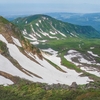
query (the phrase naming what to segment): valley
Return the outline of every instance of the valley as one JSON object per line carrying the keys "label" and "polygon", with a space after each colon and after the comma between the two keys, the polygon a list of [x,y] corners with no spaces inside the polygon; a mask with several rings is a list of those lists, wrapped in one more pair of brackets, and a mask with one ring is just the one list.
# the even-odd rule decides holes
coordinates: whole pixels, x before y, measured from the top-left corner
{"label": "valley", "polygon": [[[11,22],[2,17],[0,17],[0,86],[2,92],[3,90],[2,98],[7,92],[9,96],[8,90],[14,97],[11,98],[15,98],[15,95],[22,100],[21,96],[25,95],[26,100],[28,99],[32,100],[36,100],[36,98],[39,98],[39,100],[47,100],[46,97],[47,96],[49,100],[83,100],[81,99],[85,94],[85,97],[88,92],[91,94],[93,93],[93,96],[95,99],[94,94],[99,95],[99,93],[97,87],[99,87],[100,81],[100,33],[92,27],[90,26],[81,26],[60,21],[46,15],[32,15],[34,16],[30,16],[16,19]],[[73,89],[70,89],[70,87],[73,82],[77,84],[78,88],[74,87],[77,93],[78,93],[82,96],[81,97],[77,94],[73,93]],[[31,92],[32,92],[37,95],[34,96],[26,95],[27,94]],[[75,96],[70,97],[71,93],[72,94],[76,95]],[[40,98],[36,96],[40,94]],[[44,96],[44,98],[42,98],[42,93]],[[90,88],[91,92],[89,92]],[[51,97],[50,99],[50,95],[52,95]],[[86,97],[89,98],[89,96]],[[58,97],[56,96],[59,95]]]}

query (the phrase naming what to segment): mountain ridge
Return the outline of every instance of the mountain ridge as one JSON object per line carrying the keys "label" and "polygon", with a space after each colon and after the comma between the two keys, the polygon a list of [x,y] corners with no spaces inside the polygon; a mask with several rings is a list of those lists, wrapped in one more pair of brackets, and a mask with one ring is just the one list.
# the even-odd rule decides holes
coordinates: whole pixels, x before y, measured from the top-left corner
{"label": "mountain ridge", "polygon": [[[67,23],[68,22],[63,22],[59,20],[58,20],[46,15],[34,15],[26,17],[23,18],[19,18],[14,20],[13,23],[19,26],[19,27],[23,32],[25,29],[28,34],[36,33],[34,32],[38,33],[38,36],[36,36],[40,39],[41,37],[48,36],[46,37],[45,38],[49,37],[50,40],[50,38],[51,37],[46,34],[48,34],[52,36],[54,35],[52,34],[59,33],[63,34],[63,37],[61,35],[60,37],[64,38],[64,37],[68,37],[72,36],[73,38],[73,36],[80,37],[80,36],[90,38],[96,38],[100,37],[100,36],[99,32],[95,30],[95,29],[90,26],[81,26],[73,24]],[[42,34],[45,33],[45,35]],[[59,38],[59,36],[57,37]]]}

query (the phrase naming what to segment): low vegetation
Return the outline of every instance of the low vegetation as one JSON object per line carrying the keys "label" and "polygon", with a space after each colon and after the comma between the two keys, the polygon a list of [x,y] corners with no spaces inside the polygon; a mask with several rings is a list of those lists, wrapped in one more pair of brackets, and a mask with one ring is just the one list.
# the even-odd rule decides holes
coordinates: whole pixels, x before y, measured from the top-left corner
{"label": "low vegetation", "polygon": [[[0,100],[100,100],[100,82],[95,83],[91,83],[89,86],[89,84],[81,86],[77,86],[79,87],[75,89],[68,88],[64,88],[60,87],[63,85],[52,85],[52,86],[45,84],[37,83],[33,83],[25,81],[22,81],[14,85],[3,87],[5,86],[0,86]],[[95,89],[94,87],[95,85]],[[97,87],[99,88],[96,88]]]}

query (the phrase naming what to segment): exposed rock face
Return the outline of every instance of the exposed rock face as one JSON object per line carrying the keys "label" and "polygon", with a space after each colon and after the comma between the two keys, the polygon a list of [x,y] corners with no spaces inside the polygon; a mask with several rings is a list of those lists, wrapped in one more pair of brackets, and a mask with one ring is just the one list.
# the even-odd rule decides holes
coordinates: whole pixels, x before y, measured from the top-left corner
{"label": "exposed rock face", "polygon": [[75,82],[73,82],[70,87],[70,89],[77,89],[78,87],[77,83]]}

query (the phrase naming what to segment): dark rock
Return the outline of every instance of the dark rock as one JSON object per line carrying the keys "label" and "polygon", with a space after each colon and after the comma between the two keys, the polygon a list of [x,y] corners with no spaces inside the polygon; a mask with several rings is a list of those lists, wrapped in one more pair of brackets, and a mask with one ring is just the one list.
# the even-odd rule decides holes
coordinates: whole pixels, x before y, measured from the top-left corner
{"label": "dark rock", "polygon": [[70,89],[77,89],[78,87],[77,83],[75,82],[73,82],[70,87]]}

